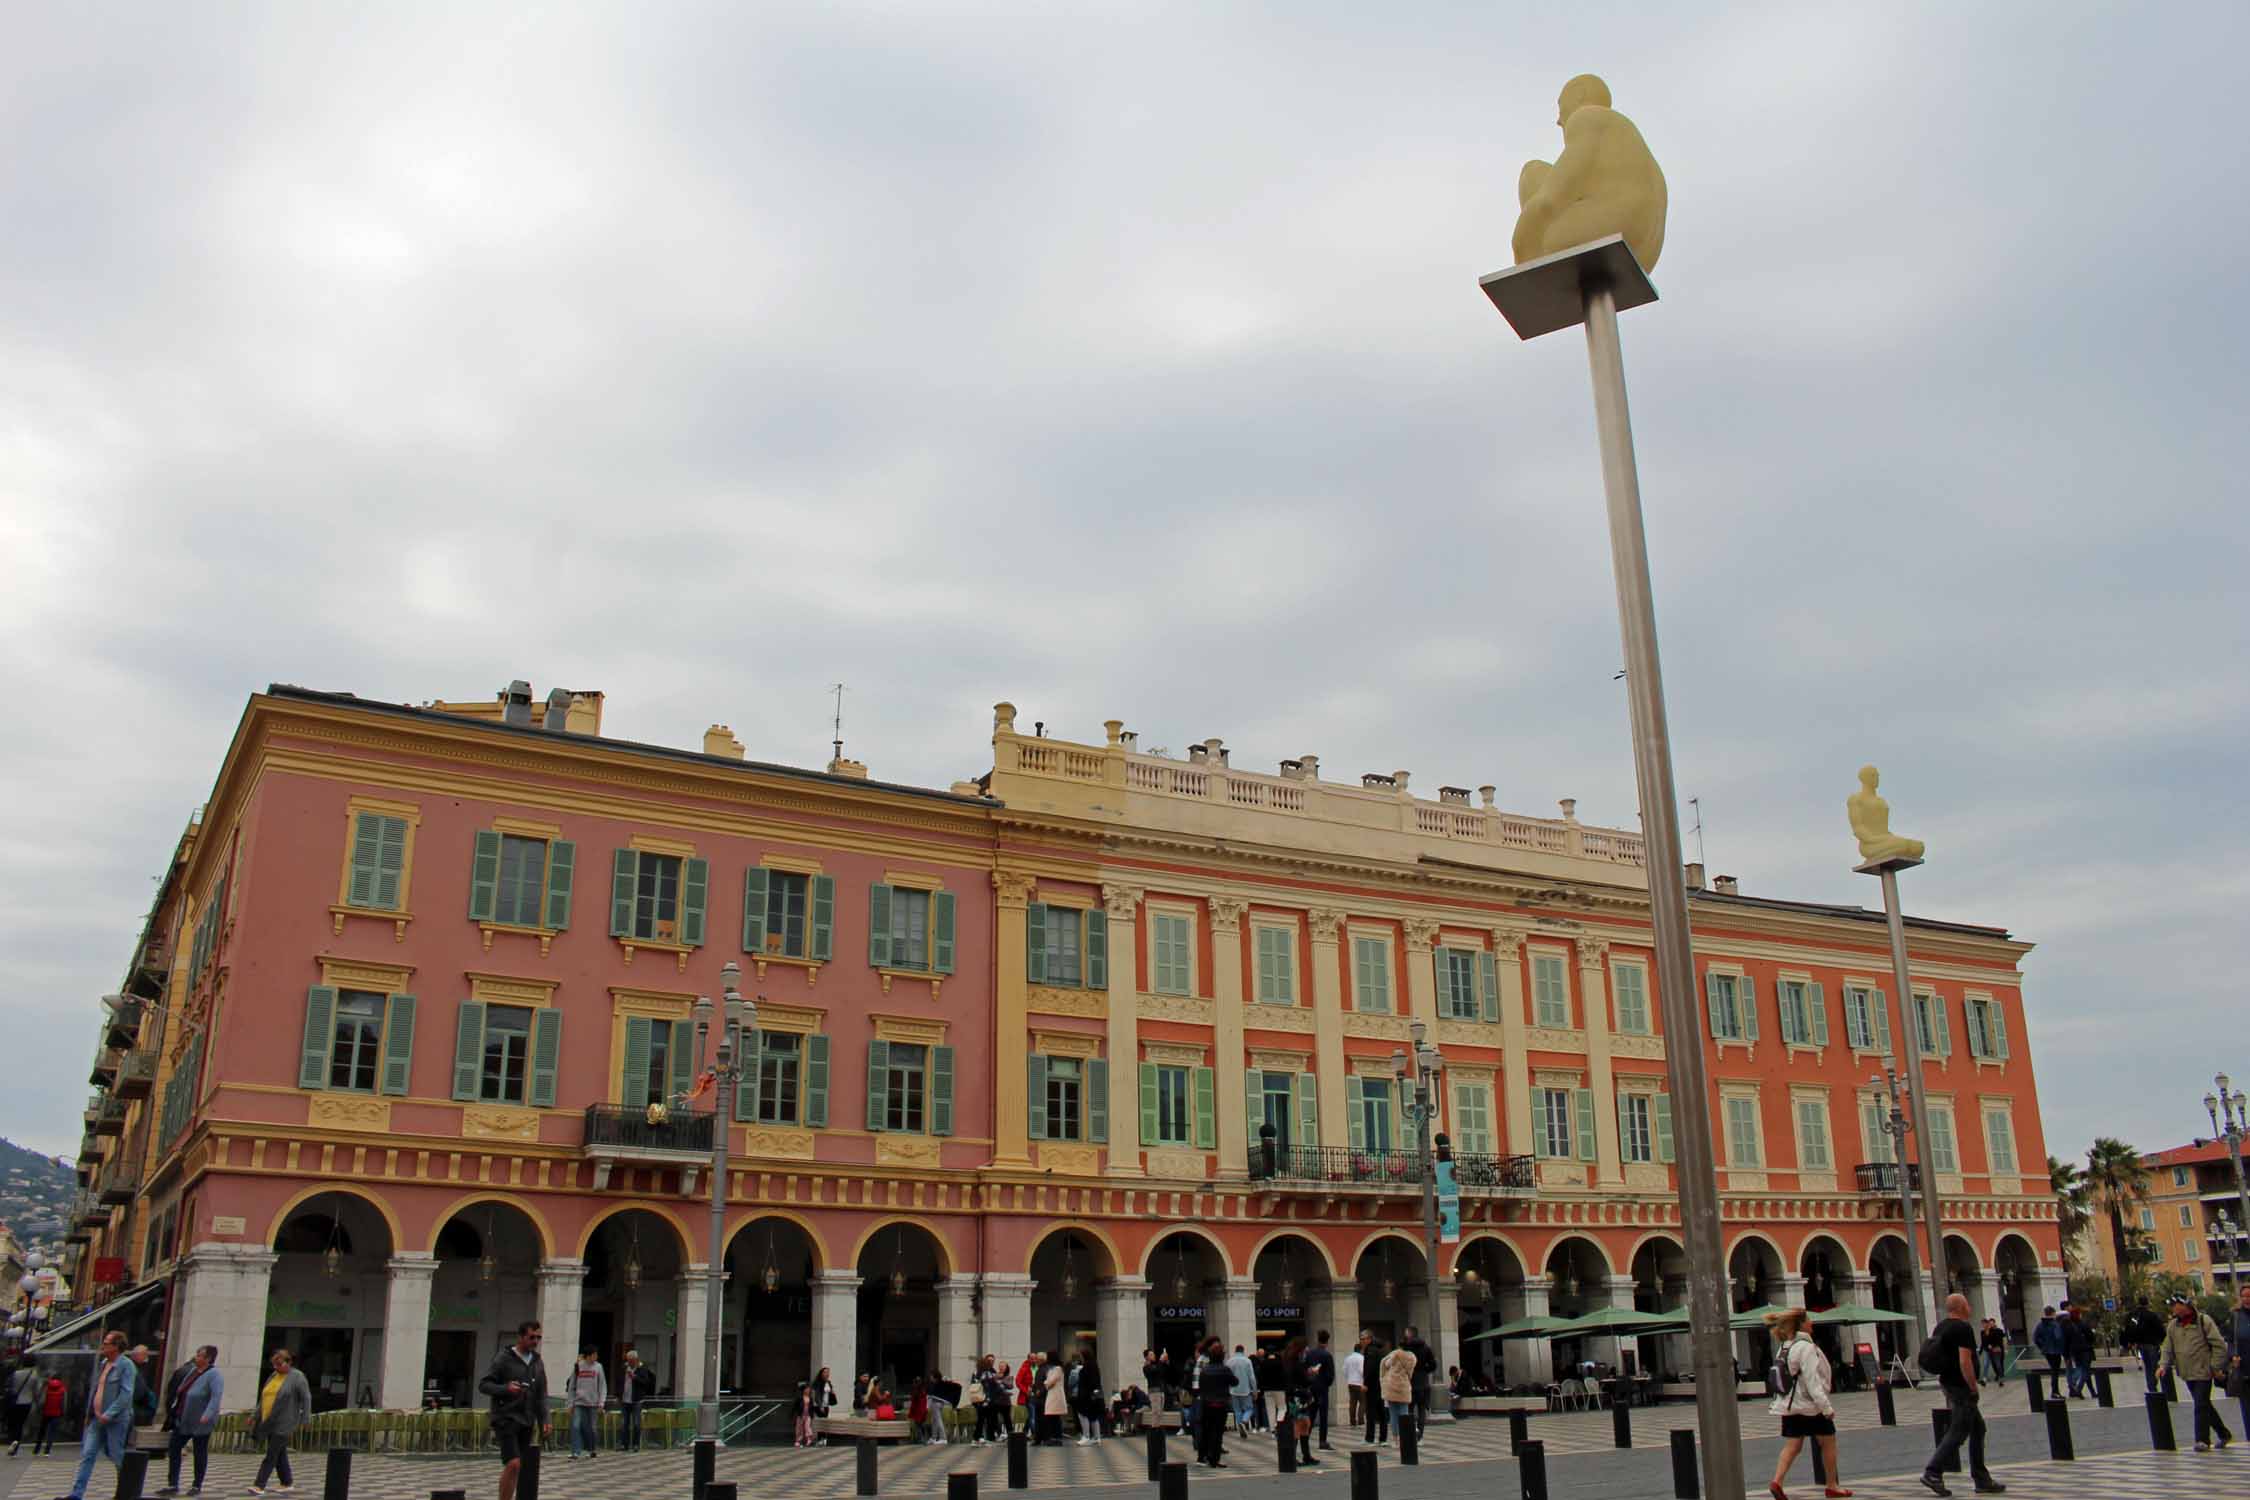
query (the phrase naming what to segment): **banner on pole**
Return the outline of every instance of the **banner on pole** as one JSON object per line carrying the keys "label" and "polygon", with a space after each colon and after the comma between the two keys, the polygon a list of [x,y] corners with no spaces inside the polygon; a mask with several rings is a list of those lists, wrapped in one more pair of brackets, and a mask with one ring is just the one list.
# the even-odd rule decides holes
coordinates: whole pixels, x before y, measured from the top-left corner
{"label": "banner on pole", "polygon": [[1459,1243],[1461,1236],[1460,1195],[1454,1162],[1441,1159],[1436,1165],[1436,1180],[1440,1241],[1447,1244]]}

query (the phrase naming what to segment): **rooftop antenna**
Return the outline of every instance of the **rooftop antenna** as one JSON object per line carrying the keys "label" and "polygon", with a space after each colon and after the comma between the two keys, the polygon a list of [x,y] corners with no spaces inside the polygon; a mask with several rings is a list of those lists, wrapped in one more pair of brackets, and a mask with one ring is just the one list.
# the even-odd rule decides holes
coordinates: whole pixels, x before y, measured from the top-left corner
{"label": "rooftop antenna", "polygon": [[1695,813],[1695,819],[1692,831],[1697,839],[1699,864],[1707,864],[1704,848],[1703,825],[1700,812],[1700,797],[1690,797],[1689,802]]}
{"label": "rooftop antenna", "polygon": [[841,716],[841,704],[846,685],[840,682],[833,685],[831,689],[835,699],[833,726],[833,741],[834,759],[840,761],[842,757]]}

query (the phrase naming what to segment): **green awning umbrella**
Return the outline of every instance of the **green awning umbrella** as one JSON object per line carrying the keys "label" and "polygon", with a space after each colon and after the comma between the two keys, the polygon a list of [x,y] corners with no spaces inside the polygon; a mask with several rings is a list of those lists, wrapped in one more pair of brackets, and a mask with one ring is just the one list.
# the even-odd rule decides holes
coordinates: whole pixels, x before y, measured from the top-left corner
{"label": "green awning umbrella", "polygon": [[1686,1312],[1652,1313],[1614,1306],[1599,1309],[1568,1321],[1561,1326],[1549,1331],[1555,1336],[1601,1331],[1620,1332],[1647,1332],[1684,1330],[1688,1324]]}
{"label": "green awning umbrella", "polygon": [[1527,1317],[1470,1337],[1466,1342],[1496,1339],[1541,1336],[1568,1325],[1571,1320],[1541,1314]]}
{"label": "green awning umbrella", "polygon": [[1863,1304],[1841,1304],[1835,1307],[1814,1313],[1811,1321],[1818,1325],[1902,1323],[1914,1321],[1909,1315],[1901,1312],[1886,1310]]}

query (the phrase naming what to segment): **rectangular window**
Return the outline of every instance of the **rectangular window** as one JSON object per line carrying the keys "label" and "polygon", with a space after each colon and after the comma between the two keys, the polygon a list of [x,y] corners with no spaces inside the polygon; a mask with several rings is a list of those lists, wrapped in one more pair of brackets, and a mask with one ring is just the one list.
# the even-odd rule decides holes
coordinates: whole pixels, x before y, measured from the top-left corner
{"label": "rectangular window", "polygon": [[2177,1210],[2179,1221],[2181,1227],[2194,1227],[2194,1209],[2192,1205],[2180,1205]]}
{"label": "rectangular window", "polygon": [[1890,1163],[1896,1160],[1894,1139],[1886,1130],[1887,1112],[1881,1101],[1874,1099],[1862,1099],[1861,1104],[1862,1129],[1867,1161],[1878,1163]]}
{"label": "rectangular window", "polygon": [[1437,971],[1441,1015],[1453,1019],[1475,1020],[1481,1018],[1482,1010],[1476,982],[1477,954],[1472,950],[1443,947],[1437,949]]}
{"label": "rectangular window", "polygon": [[1484,1084],[1457,1084],[1454,1089],[1454,1138],[1459,1151],[1474,1155],[1490,1155],[1494,1149],[1491,1124],[1491,1097],[1489,1089]]}
{"label": "rectangular window", "polygon": [[1392,1082],[1377,1078],[1360,1078],[1359,1093],[1363,1143],[1367,1150],[1385,1153],[1393,1148],[1393,1119]]}
{"label": "rectangular window", "polygon": [[534,927],[541,925],[548,845],[546,839],[503,834],[500,839],[500,854],[492,918],[498,924]]}
{"label": "rectangular window", "polygon": [[649,1062],[645,1078],[646,1098],[651,1101],[664,1101],[671,1097],[671,1065],[673,1061],[673,1044],[675,1028],[669,1024],[656,1024],[648,1028],[649,1041],[648,1046]]}
{"label": "rectangular window", "polygon": [[2139,1211],[2140,1229],[2145,1230],[2153,1230],[2155,1219],[2153,1210],[2144,1206]]}
{"label": "rectangular window", "polygon": [[1156,993],[1185,996],[1192,994],[1192,960],[1190,919],[1184,914],[1157,912],[1151,918],[1153,959],[1151,989]]}
{"label": "rectangular window", "polygon": [[2186,1188],[2189,1183],[2189,1172],[2187,1168],[2177,1166],[2172,1169],[2172,1180],[2175,1188]]}
{"label": "rectangular window", "polygon": [[1645,1094],[1624,1094],[1619,1100],[1620,1143],[1623,1160],[1635,1163],[1650,1163],[1654,1161],[1653,1114],[1653,1097]]}
{"label": "rectangular window", "polygon": [[[1294,1073],[1262,1069],[1258,1075],[1256,1095],[1252,1102],[1257,1105],[1257,1122],[1258,1126],[1271,1125],[1274,1130],[1277,1149],[1286,1150],[1292,1141],[1292,1118],[1295,1111]],[[1260,1145],[1262,1138],[1262,1130],[1253,1130],[1251,1145]]]}
{"label": "rectangular window", "polygon": [[2012,1119],[2007,1111],[1999,1109],[1987,1110],[1984,1118],[1990,1170],[1998,1175],[2012,1175],[2019,1171],[2012,1131]]}
{"label": "rectangular window", "polygon": [[928,891],[893,887],[890,903],[891,967],[907,969],[929,969],[929,917],[931,897]]}
{"label": "rectangular window", "polygon": [[1569,1027],[1571,1014],[1566,968],[1563,956],[1552,954],[1535,954],[1533,958],[1534,993],[1536,1024],[1545,1027]]}
{"label": "rectangular window", "polygon": [[1353,938],[1354,972],[1354,1009],[1360,1013],[1389,1014],[1392,1010],[1390,967],[1391,946],[1388,940],[1378,937],[1361,936]]}
{"label": "rectangular window", "polygon": [[1914,997],[1918,1046],[1925,1057],[1943,1058],[1950,1055],[1950,1036],[1945,1003],[1941,995],[1919,994]]}
{"label": "rectangular window", "polygon": [[1784,1042],[1802,1045],[1812,1045],[1812,1035],[1805,983],[1793,980],[1780,980],[1776,986],[1780,1026]]}
{"label": "rectangular window", "polygon": [[679,900],[682,859],[678,856],[643,852],[639,855],[634,896],[632,936],[653,941],[678,941]]}
{"label": "rectangular window", "polygon": [[[1072,908],[1047,906],[1045,921],[1045,961],[1046,983],[1078,987],[1084,983],[1083,962],[1083,934],[1084,912]],[[898,907],[894,895],[894,936]]]}
{"label": "rectangular window", "polygon": [[1955,1143],[1954,1122],[1951,1108],[1931,1104],[1928,1109],[1930,1130],[1930,1159],[1933,1169],[1939,1173],[1952,1174],[1960,1171]]}
{"label": "rectangular window", "polygon": [[756,1119],[761,1123],[794,1125],[801,1122],[800,1094],[802,1057],[801,1039],[793,1033],[761,1032],[759,1041]]}
{"label": "rectangular window", "polygon": [[1845,1013],[1848,1045],[1855,1051],[1878,1051],[1874,996],[1867,988],[1860,986],[1847,986],[1844,992]]}
{"label": "rectangular window", "polygon": [[337,991],[328,1087],[366,1092],[375,1092],[386,996],[378,993],[346,989]]}
{"label": "rectangular window", "polygon": [[1190,1069],[1186,1066],[1156,1065],[1157,1143],[1173,1146],[1188,1146],[1193,1138],[1193,1116]]}
{"label": "rectangular window", "polygon": [[1295,985],[1296,932],[1293,928],[1261,926],[1256,928],[1257,999],[1260,1003],[1291,1005],[1296,1004]]}
{"label": "rectangular window", "polygon": [[525,1098],[533,1013],[530,1008],[493,1004],[485,1006],[483,1026],[483,1056],[479,1095],[483,1101],[522,1104]]}
{"label": "rectangular window", "polygon": [[892,1131],[919,1133],[924,1129],[926,1066],[927,1049],[922,1046],[892,1042],[888,1048],[888,1076],[885,1092],[885,1128]]}
{"label": "rectangular window", "polygon": [[1834,1166],[1829,1140],[1826,1104],[1814,1099],[1798,1099],[1795,1106],[1798,1136],[1800,1169],[1811,1171],[1830,1171]]}
{"label": "rectangular window", "polygon": [[1539,1155],[1543,1157],[1565,1159],[1572,1157],[1573,1104],[1572,1091],[1565,1089],[1542,1088],[1535,1090],[1539,1112]]}
{"label": "rectangular window", "polygon": [[1760,1137],[1759,1102],[1755,1097],[1731,1095],[1724,1098],[1729,1167],[1740,1169],[1757,1169],[1763,1165],[1762,1144]]}
{"label": "rectangular window", "polygon": [[345,905],[383,910],[398,910],[401,903],[408,824],[406,818],[370,812],[356,813]]}
{"label": "rectangular window", "polygon": [[1081,1066],[1077,1059],[1050,1056],[1046,1061],[1046,1139],[1075,1141],[1083,1137]]}
{"label": "rectangular window", "polygon": [[1615,983],[1617,1027],[1622,1034],[1650,1035],[1651,1025],[1647,994],[1646,970],[1641,965],[1618,963],[1613,969]]}
{"label": "rectangular window", "polygon": [[1707,985],[1710,992],[1710,1014],[1713,1038],[1723,1040],[1743,1040],[1739,1008],[1736,1003],[1736,977],[1731,975],[1713,973],[1707,975]]}
{"label": "rectangular window", "polygon": [[762,952],[798,958],[808,957],[808,913],[812,879],[805,874],[771,870],[767,874],[767,889]]}

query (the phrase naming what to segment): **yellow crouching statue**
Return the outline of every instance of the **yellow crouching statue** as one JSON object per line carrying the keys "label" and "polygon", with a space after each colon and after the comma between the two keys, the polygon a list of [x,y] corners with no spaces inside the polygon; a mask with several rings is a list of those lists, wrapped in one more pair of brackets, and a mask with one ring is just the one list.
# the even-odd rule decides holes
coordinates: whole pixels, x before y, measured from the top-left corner
{"label": "yellow crouching statue", "polygon": [[1888,802],[1878,795],[1879,771],[1869,764],[1859,770],[1860,789],[1847,800],[1847,811],[1863,862],[1872,863],[1902,859],[1920,861],[1926,847],[1922,841],[1894,835],[1890,830]]}
{"label": "yellow crouching statue", "polygon": [[1560,95],[1558,121],[1564,131],[1564,148],[1553,163],[1527,162],[1519,178],[1520,213],[1513,236],[1513,254],[1519,264],[1620,233],[1644,270],[1654,270],[1663,246],[1668,193],[1663,175],[1634,123],[1611,108],[1611,94],[1601,78],[1586,73],[1568,81]]}

